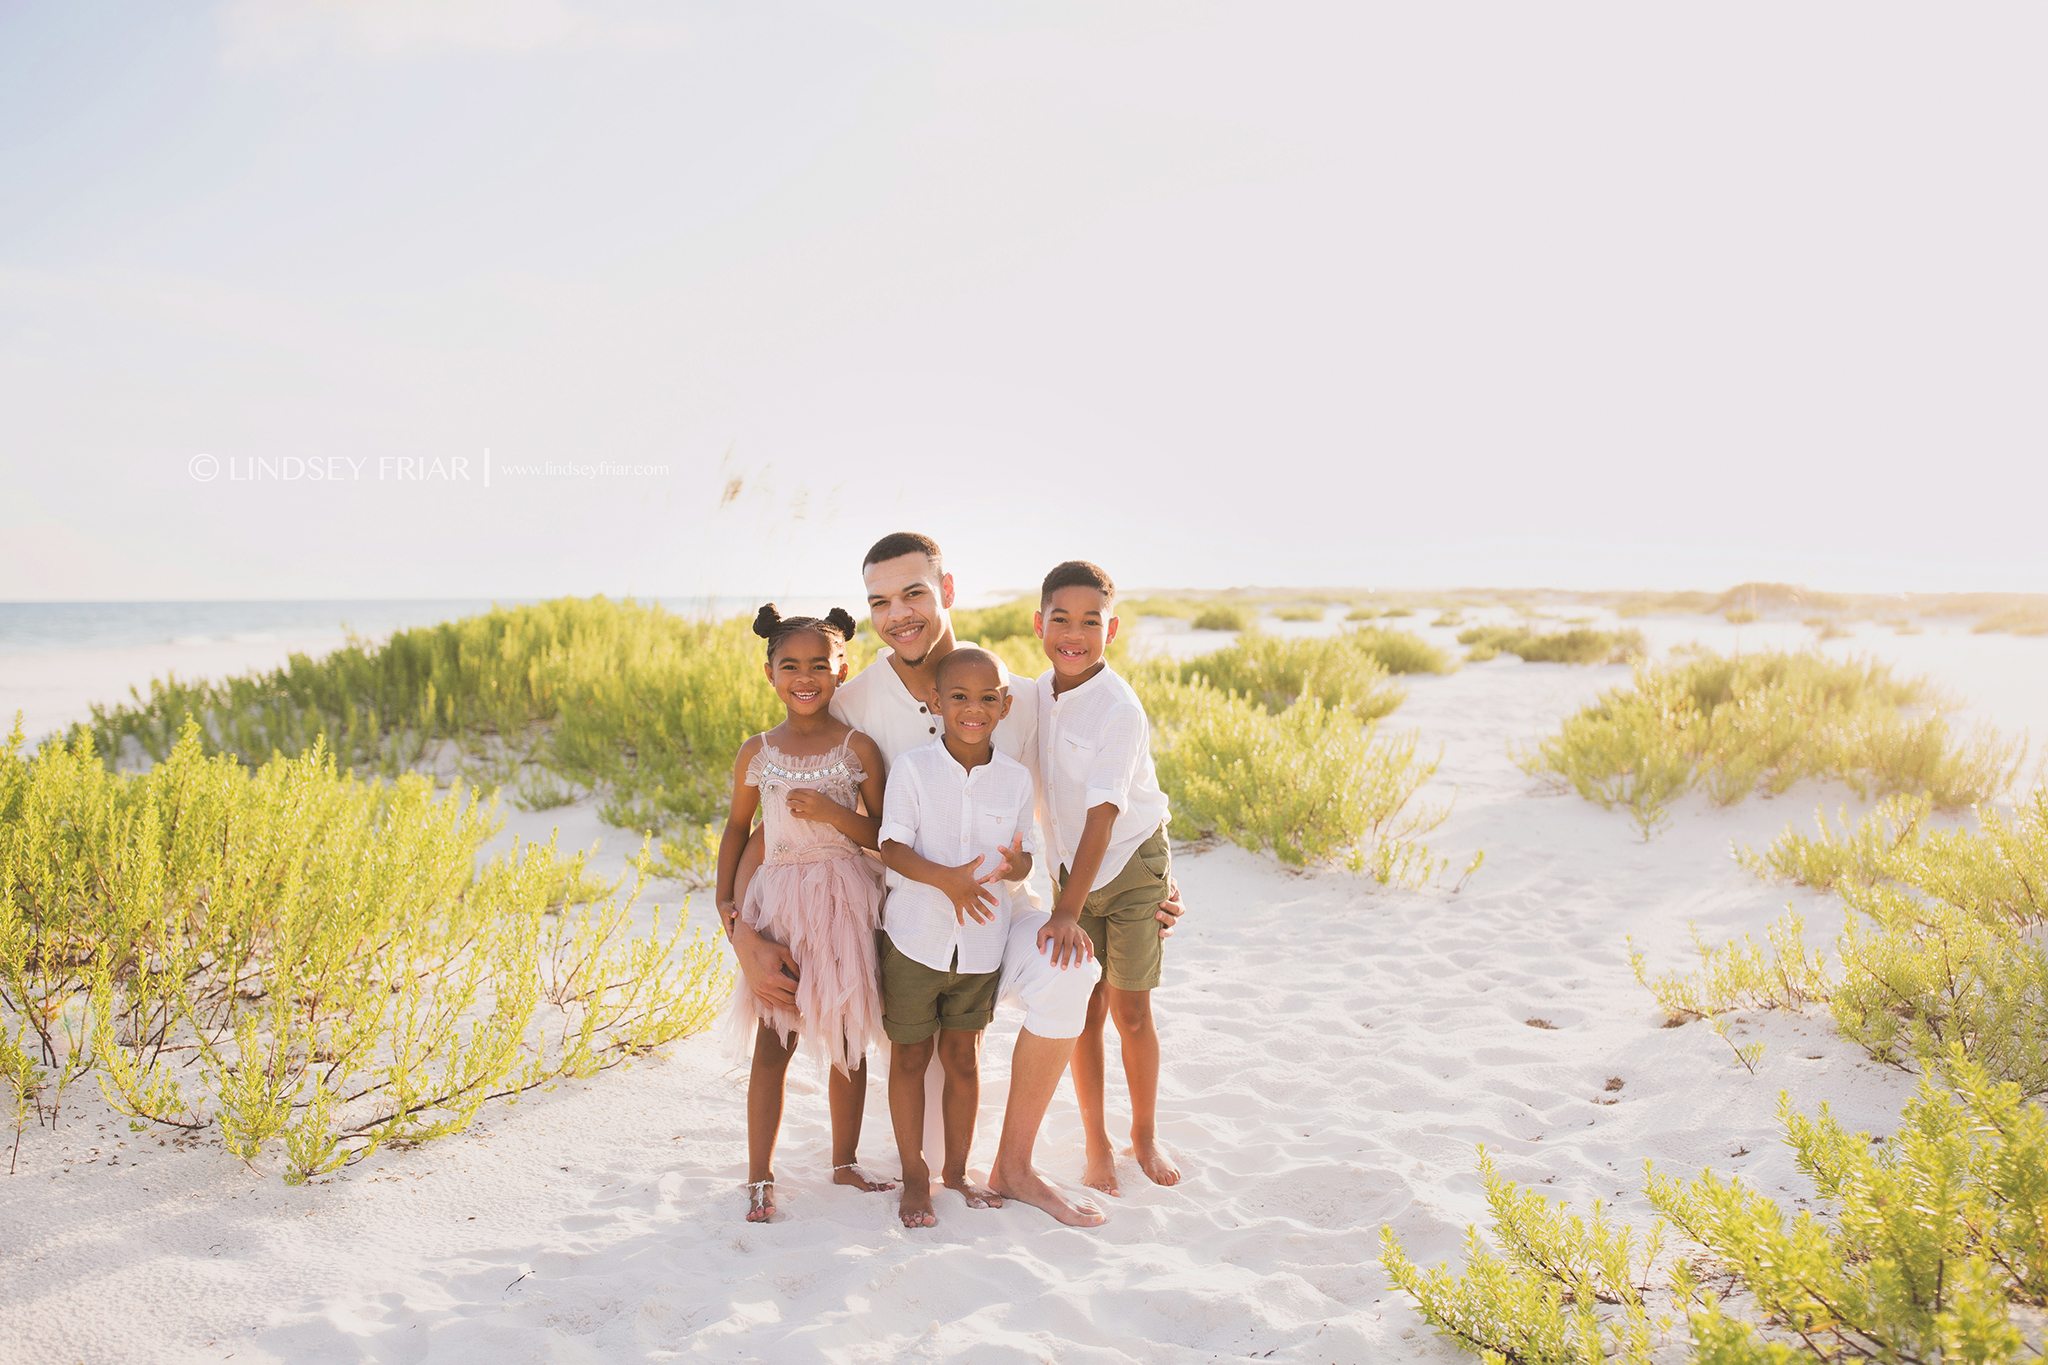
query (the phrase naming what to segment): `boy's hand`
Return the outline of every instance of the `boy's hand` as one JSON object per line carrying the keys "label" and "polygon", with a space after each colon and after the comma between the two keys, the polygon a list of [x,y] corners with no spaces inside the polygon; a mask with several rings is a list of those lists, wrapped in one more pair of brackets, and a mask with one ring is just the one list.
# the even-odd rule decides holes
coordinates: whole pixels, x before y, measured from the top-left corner
{"label": "boy's hand", "polygon": [[1014,837],[1011,845],[998,850],[998,863],[990,873],[978,879],[983,882],[1012,880],[1013,869],[1024,856],[1022,846],[1022,833],[1018,832]]}
{"label": "boy's hand", "polygon": [[982,860],[978,858],[945,871],[934,885],[948,897],[956,912],[956,921],[963,925],[971,915],[978,924],[992,921],[998,901],[995,893],[989,890],[986,884],[989,878],[975,876],[975,870]]}
{"label": "boy's hand", "polygon": [[1077,967],[1093,960],[1093,946],[1087,934],[1079,928],[1077,922],[1056,912],[1039,931],[1036,939],[1038,951],[1045,952],[1051,943],[1050,957],[1054,965],[1065,968],[1071,965]]}

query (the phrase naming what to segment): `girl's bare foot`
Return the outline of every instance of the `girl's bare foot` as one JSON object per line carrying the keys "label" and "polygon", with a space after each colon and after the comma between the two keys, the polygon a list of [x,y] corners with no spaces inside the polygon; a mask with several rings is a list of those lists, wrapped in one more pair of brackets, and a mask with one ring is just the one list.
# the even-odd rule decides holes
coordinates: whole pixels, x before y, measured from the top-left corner
{"label": "girl's bare foot", "polygon": [[991,1188],[973,1180],[969,1174],[964,1173],[943,1175],[943,1182],[946,1187],[961,1192],[969,1209],[989,1209],[1002,1207],[1004,1200],[1002,1196]]}
{"label": "girl's bare foot", "polygon": [[871,1178],[857,1163],[845,1163],[834,1168],[833,1183],[852,1187],[867,1192],[880,1192],[895,1189],[895,1182]]}
{"label": "girl's bare foot", "polygon": [[775,1182],[771,1179],[748,1183],[745,1187],[749,1195],[749,1206],[745,1221],[756,1223],[769,1221],[776,1211],[773,1194]]}
{"label": "girl's bare foot", "polygon": [[929,1181],[920,1182],[908,1182],[904,1187],[899,1210],[899,1216],[903,1226],[908,1229],[930,1228],[936,1225],[937,1219],[933,1211]]}
{"label": "girl's bare foot", "polygon": [[1174,1160],[1161,1149],[1153,1137],[1139,1138],[1134,1137],[1131,1151],[1143,1171],[1153,1183],[1163,1186],[1177,1185],[1181,1177],[1181,1172]]}
{"label": "girl's bare foot", "polygon": [[1082,1184],[1114,1197],[1122,1197],[1117,1177],[1114,1151],[1106,1146],[1099,1148],[1090,1143],[1082,1178]]}
{"label": "girl's bare foot", "polygon": [[1006,1171],[999,1162],[990,1177],[991,1187],[1005,1199],[1027,1204],[1044,1211],[1063,1224],[1084,1227],[1097,1226],[1107,1221],[1106,1215],[1089,1201],[1071,1202],[1028,1166],[1017,1172]]}

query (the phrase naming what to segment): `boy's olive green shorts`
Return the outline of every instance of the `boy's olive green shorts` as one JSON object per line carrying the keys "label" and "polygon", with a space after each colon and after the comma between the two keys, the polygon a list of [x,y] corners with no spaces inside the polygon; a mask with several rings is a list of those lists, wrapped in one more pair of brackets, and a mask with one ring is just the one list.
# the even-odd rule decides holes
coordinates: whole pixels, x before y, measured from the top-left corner
{"label": "boy's olive green shorts", "polygon": [[[1088,895],[1077,922],[1090,938],[1106,984],[1120,990],[1145,991],[1157,988],[1162,980],[1163,946],[1156,915],[1166,897],[1171,858],[1165,824],[1141,844],[1115,878]],[[1068,876],[1068,869],[1060,867],[1056,879],[1063,894]]]}
{"label": "boy's olive green shorts", "polygon": [[915,1044],[927,1039],[940,1029],[979,1032],[992,1021],[1001,971],[968,974],[932,968],[897,951],[884,930],[877,932],[885,1034],[895,1044]]}

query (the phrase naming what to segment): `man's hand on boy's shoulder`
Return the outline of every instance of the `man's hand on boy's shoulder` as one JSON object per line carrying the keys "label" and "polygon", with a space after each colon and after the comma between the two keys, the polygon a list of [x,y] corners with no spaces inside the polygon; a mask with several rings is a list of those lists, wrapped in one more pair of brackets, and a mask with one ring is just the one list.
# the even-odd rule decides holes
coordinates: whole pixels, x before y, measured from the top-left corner
{"label": "man's hand on boy's shoulder", "polygon": [[1167,883],[1167,899],[1161,903],[1155,917],[1162,925],[1158,935],[1163,939],[1172,935],[1185,908],[1181,901],[1181,893],[1176,879],[1169,872]]}

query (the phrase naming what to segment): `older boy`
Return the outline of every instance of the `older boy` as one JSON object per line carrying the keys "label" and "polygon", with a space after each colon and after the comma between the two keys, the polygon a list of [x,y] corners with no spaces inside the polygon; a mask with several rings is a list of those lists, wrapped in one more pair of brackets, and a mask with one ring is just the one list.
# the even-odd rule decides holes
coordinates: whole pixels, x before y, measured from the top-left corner
{"label": "older boy", "polygon": [[1079,925],[1104,968],[1071,1062],[1087,1142],[1085,1185],[1120,1196],[1104,1110],[1104,1018],[1115,1019],[1133,1114],[1130,1149],[1147,1176],[1160,1186],[1178,1183],[1179,1168],[1156,1144],[1156,1104],[1160,1051],[1148,998],[1161,979],[1163,944],[1153,919],[1171,873],[1166,831],[1168,803],[1156,780],[1145,711],[1131,688],[1103,659],[1117,631],[1114,584],[1103,569],[1083,561],[1067,561],[1046,575],[1034,624],[1052,668],[1038,679],[1040,771],[1045,785],[1047,839],[1060,891],[1047,930],[1057,937]]}
{"label": "older boy", "polygon": [[929,705],[942,730],[939,740],[903,753],[891,766],[879,836],[890,887],[880,956],[884,1027],[892,1045],[888,1096],[904,1174],[900,1219],[909,1228],[934,1226],[929,1171],[924,1147],[927,1066],[936,1047],[944,1075],[942,1183],[961,1193],[970,1208],[1001,1207],[1002,1197],[969,1178],[966,1165],[979,1103],[979,1037],[992,1018],[1010,923],[1010,891],[997,878],[1028,879],[1036,843],[1034,782],[1028,768],[993,748],[993,733],[1012,705],[1002,664],[989,652],[971,647],[953,650],[940,664]]}

